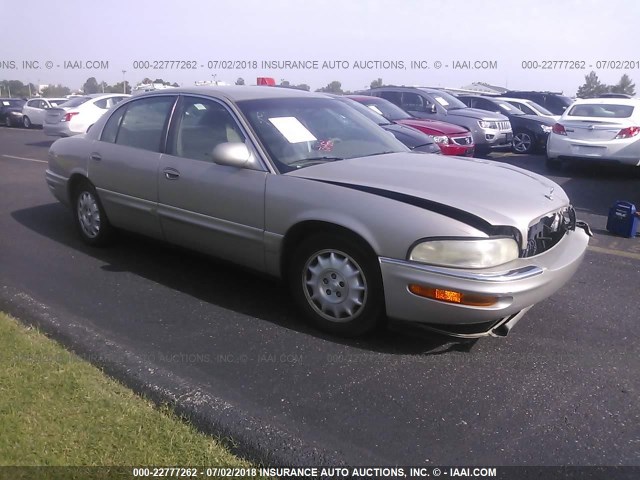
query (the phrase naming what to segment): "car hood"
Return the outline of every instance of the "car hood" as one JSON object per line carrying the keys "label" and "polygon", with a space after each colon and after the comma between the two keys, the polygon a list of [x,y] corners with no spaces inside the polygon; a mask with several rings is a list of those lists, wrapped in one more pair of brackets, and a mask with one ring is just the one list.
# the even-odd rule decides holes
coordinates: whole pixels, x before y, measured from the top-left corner
{"label": "car hood", "polygon": [[473,119],[492,121],[506,121],[509,119],[507,117],[501,114],[479,109],[472,108],[468,107],[468,108],[453,109],[447,111],[447,116],[453,118],[458,117],[475,118]]}
{"label": "car hood", "polygon": [[353,188],[373,194],[378,194],[401,201],[409,199],[421,199],[469,213],[495,226],[512,226],[518,228],[525,239],[529,227],[541,217],[569,205],[569,200],[562,188],[547,178],[511,165],[481,159],[406,153],[394,153],[384,155],[356,158],[307,167],[285,174],[311,180],[337,184],[346,188]]}
{"label": "car hood", "polygon": [[411,149],[424,145],[433,144],[434,142],[432,137],[422,132],[407,126],[396,124],[385,124],[381,126],[386,130],[393,133],[395,137]]}
{"label": "car hood", "polygon": [[411,118],[398,120],[397,123],[415,128],[422,129],[424,128],[433,131],[433,134],[455,135],[462,134],[468,134],[469,130],[460,126],[435,120]]}

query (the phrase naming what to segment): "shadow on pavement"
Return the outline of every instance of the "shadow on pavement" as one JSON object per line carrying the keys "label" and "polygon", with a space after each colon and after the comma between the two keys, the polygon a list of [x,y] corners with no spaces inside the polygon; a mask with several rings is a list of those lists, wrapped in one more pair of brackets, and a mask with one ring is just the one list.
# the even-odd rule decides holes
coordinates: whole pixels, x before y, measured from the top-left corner
{"label": "shadow on pavement", "polygon": [[108,272],[129,272],[201,300],[240,313],[262,319],[292,330],[363,350],[385,353],[435,355],[451,351],[470,352],[475,340],[461,340],[430,333],[403,323],[391,324],[386,328],[367,337],[356,339],[345,339],[322,333],[303,322],[294,306],[284,285],[276,279],[215,259],[155,240],[122,232],[118,235],[114,245],[108,248],[92,248],[85,245],[77,236],[69,211],[60,204],[53,203],[11,212],[12,217],[22,225],[43,236],[106,263],[101,269]]}
{"label": "shadow on pavement", "polygon": [[37,142],[27,143],[25,145],[45,148],[49,148],[53,144],[56,139],[52,139],[50,140],[41,141]]}

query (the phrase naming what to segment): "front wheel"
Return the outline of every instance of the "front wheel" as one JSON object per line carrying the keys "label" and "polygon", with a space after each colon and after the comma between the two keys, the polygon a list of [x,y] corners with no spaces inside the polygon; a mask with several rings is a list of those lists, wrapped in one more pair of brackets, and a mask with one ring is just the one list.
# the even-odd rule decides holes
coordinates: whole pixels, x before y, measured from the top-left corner
{"label": "front wheel", "polygon": [[12,127],[12,123],[11,118],[8,114],[5,119],[6,128],[7,127]]}
{"label": "front wheel", "polygon": [[380,270],[375,257],[368,249],[359,242],[345,236],[326,234],[318,234],[304,240],[295,252],[289,265],[288,278],[293,297],[309,321],[317,327],[327,332],[344,336],[355,336],[365,334],[381,324],[384,318],[384,296]]}
{"label": "front wheel", "polygon": [[534,148],[535,144],[535,136],[527,131],[519,131],[514,134],[513,138],[512,149],[514,153],[523,154],[528,154],[532,152]]}
{"label": "front wheel", "polygon": [[82,239],[87,244],[93,246],[102,246],[107,244],[112,237],[113,231],[108,219],[99,199],[94,186],[88,181],[83,181],[75,188],[74,201],[74,216],[76,225]]}

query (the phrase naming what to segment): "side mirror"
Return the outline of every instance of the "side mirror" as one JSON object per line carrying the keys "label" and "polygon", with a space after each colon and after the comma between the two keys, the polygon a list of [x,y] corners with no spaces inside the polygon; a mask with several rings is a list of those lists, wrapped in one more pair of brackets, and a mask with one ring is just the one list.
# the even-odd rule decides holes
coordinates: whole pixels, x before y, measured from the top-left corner
{"label": "side mirror", "polygon": [[238,142],[226,142],[217,145],[212,152],[212,158],[215,164],[240,168],[255,168],[256,163],[255,158],[249,149],[244,143]]}

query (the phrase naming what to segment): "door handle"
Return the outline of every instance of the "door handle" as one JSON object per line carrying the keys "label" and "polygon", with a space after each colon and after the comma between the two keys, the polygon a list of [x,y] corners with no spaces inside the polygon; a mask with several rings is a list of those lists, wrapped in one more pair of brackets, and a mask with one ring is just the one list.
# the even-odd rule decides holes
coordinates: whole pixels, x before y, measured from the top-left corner
{"label": "door handle", "polygon": [[91,159],[95,161],[101,161],[102,159],[101,155],[100,155],[97,153],[92,153],[90,156]]}
{"label": "door handle", "polygon": [[167,168],[163,170],[166,179],[171,180],[177,180],[180,176],[180,172],[172,168]]}

